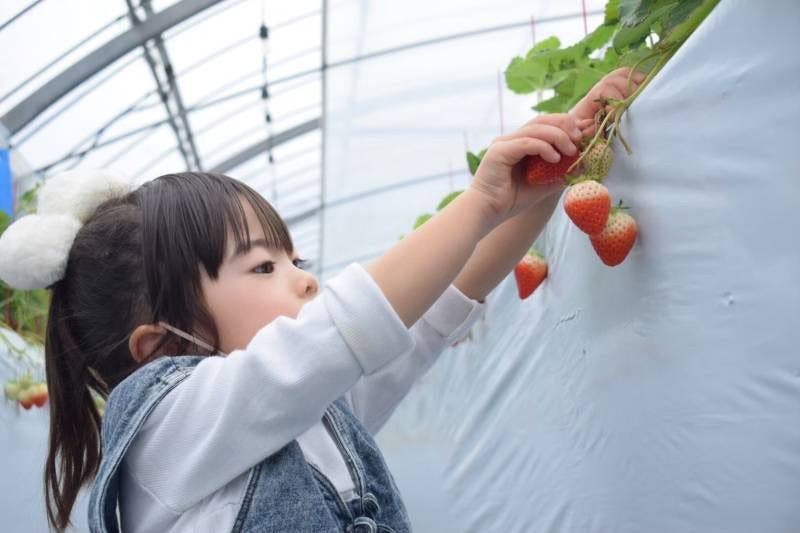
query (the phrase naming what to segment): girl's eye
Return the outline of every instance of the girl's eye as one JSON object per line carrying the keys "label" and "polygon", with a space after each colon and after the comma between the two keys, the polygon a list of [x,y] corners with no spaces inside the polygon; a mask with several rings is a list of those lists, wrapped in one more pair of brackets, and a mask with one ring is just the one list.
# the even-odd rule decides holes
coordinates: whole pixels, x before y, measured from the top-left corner
{"label": "girl's eye", "polygon": [[261,274],[263,273],[266,274],[274,272],[274,262],[270,261],[265,262],[260,264],[253,269],[253,272]]}
{"label": "girl's eye", "polygon": [[293,263],[297,268],[304,269],[308,266],[308,260],[298,258],[293,260]]}

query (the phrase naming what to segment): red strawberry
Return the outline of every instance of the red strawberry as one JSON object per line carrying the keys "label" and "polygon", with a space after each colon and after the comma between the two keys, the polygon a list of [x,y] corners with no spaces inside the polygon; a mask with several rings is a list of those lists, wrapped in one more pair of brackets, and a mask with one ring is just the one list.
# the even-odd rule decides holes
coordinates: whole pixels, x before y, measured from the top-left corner
{"label": "red strawberry", "polygon": [[595,181],[582,181],[570,187],[565,196],[563,205],[566,212],[575,225],[585,233],[592,235],[601,233],[604,229],[611,210],[611,195],[605,186]]}
{"label": "red strawberry", "polygon": [[18,400],[20,404],[23,408],[27,410],[31,408],[34,404],[33,399],[34,392],[32,387],[29,387],[20,392],[18,396]]}
{"label": "red strawberry", "polygon": [[632,216],[623,211],[621,207],[615,207],[611,212],[603,231],[599,235],[590,236],[591,244],[603,263],[609,266],[615,266],[623,262],[636,240],[638,229],[635,221]]}
{"label": "red strawberry", "polygon": [[552,184],[563,180],[568,171],[569,167],[579,159],[581,153],[577,153],[573,156],[570,156],[562,154],[560,160],[556,163],[551,163],[546,161],[539,156],[529,156],[526,161],[526,170],[525,174],[527,182],[532,185],[537,184]]}
{"label": "red strawberry", "polygon": [[516,266],[514,272],[520,299],[525,299],[533,293],[536,288],[540,285],[547,276],[548,268],[547,262],[541,255],[534,251],[530,251]]}
{"label": "red strawberry", "polygon": [[48,399],[48,392],[47,385],[43,383],[40,383],[31,388],[33,392],[31,400],[38,408],[44,406]]}

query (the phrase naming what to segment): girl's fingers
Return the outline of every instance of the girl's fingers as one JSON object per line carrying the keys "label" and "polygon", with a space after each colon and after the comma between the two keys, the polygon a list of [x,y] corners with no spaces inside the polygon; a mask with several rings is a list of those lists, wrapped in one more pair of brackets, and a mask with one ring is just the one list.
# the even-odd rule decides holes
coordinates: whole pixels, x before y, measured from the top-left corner
{"label": "girl's fingers", "polygon": [[580,121],[579,126],[581,130],[582,138],[586,139],[593,137],[597,130],[597,125],[594,119],[588,119]]}
{"label": "girl's fingers", "polygon": [[[626,87],[624,85],[620,88],[613,84],[610,83],[604,88],[603,92],[602,97],[607,99],[624,100]],[[624,80],[621,82],[624,84]]]}
{"label": "girl's fingers", "polygon": [[594,136],[597,131],[597,125],[592,122],[591,124],[587,126],[582,129],[582,134],[585,138],[589,138]]}
{"label": "girl's fingers", "polygon": [[[577,147],[571,137],[562,129],[556,126],[545,124],[534,124],[532,125],[523,127],[511,134],[504,136],[498,137],[497,140],[501,141],[519,138],[535,138],[543,140],[552,145],[555,145],[561,153],[568,155],[574,155],[577,151]],[[575,128],[579,137],[580,132],[574,119],[571,122]]]}
{"label": "girl's fingers", "polygon": [[[579,140],[580,131],[574,120],[570,116],[570,120],[566,120],[570,125],[570,130],[566,130],[556,125],[542,124],[536,124],[522,130],[523,134],[529,137],[534,137],[545,141],[554,146],[563,154],[570,155],[574,155],[578,150],[572,137],[568,132],[577,134]],[[565,122],[562,116],[559,116],[560,122]]]}
{"label": "girl's fingers", "polygon": [[631,80],[638,85],[642,83],[646,78],[646,74],[640,71],[634,71],[632,77],[631,75]]}
{"label": "girl's fingers", "polygon": [[613,72],[608,81],[625,94],[626,98],[628,96],[638,89],[639,85],[643,82],[647,75],[639,71],[634,71],[631,75],[631,69],[627,68]]}
{"label": "girl's fingers", "polygon": [[561,114],[551,114],[541,115],[528,122],[525,126],[528,126],[538,124],[545,124],[558,127],[567,133],[575,141],[580,140],[580,129],[576,122],[576,119],[571,115],[567,113],[563,113]]}
{"label": "girl's fingers", "polygon": [[615,77],[609,80],[609,86],[607,90],[614,89],[618,92],[623,99],[625,98],[637,90],[639,84],[631,80],[630,87],[629,85],[627,77]]}
{"label": "girl's fingers", "polygon": [[561,157],[557,150],[550,144],[540,139],[527,137],[516,138],[495,142],[489,150],[494,150],[499,161],[510,167],[515,165],[521,161],[525,156],[538,155],[548,162],[555,163],[559,161]]}

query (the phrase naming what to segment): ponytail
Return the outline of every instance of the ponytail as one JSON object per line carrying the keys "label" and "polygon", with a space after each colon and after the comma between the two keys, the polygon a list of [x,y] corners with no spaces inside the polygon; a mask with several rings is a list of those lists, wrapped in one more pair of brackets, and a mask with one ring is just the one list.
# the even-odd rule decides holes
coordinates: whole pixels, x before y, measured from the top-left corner
{"label": "ponytail", "polygon": [[93,393],[105,399],[115,385],[136,369],[137,364],[130,355],[127,340],[130,330],[138,323],[146,321],[146,313],[143,308],[144,277],[141,256],[141,213],[130,196],[112,199],[99,206],[92,219],[81,228],[71,248],[64,277],[49,287],[52,291],[45,336],[45,366],[49,396],[50,416],[49,445],[44,471],[45,506],[49,523],[55,531],[62,531],[70,525],[70,515],[80,490],[94,479],[101,462],[101,415],[94,401]]}
{"label": "ponytail", "polygon": [[59,282],[54,288],[49,313],[46,335],[45,360],[50,410],[49,448],[44,471],[45,498],[48,521],[55,530],[62,531],[69,526],[71,512],[80,489],[93,479],[99,467],[101,458],[101,443],[100,436],[101,418],[90,391],[90,385],[99,392],[105,393],[102,383],[90,376],[86,363],[63,317],[68,316],[62,291]]}

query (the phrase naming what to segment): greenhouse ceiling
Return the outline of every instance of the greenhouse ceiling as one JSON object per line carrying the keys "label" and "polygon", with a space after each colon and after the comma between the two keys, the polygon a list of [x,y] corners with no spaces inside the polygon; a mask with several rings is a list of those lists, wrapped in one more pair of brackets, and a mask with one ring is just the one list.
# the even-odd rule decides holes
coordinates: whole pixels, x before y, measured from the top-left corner
{"label": "greenhouse ceiling", "polygon": [[601,19],[604,2],[593,0],[531,2],[475,0],[452,2],[337,0],[268,1],[264,0],[127,0],[109,1],[5,0],[0,7],[0,47],[4,52],[4,74],[0,82],[0,142],[9,149],[16,194],[60,171],[76,168],[112,167],[142,183],[164,173],[187,170],[221,171],[248,183],[273,203],[289,224],[297,247],[321,276],[331,274],[352,261],[364,261],[382,252],[410,227],[418,213],[431,210],[442,193],[467,185],[469,178],[464,158],[465,149],[479,149],[504,130],[531,118],[532,97],[515,95],[506,88],[501,74],[513,56],[523,54],[537,41],[555,34],[564,42],[576,41]]}

